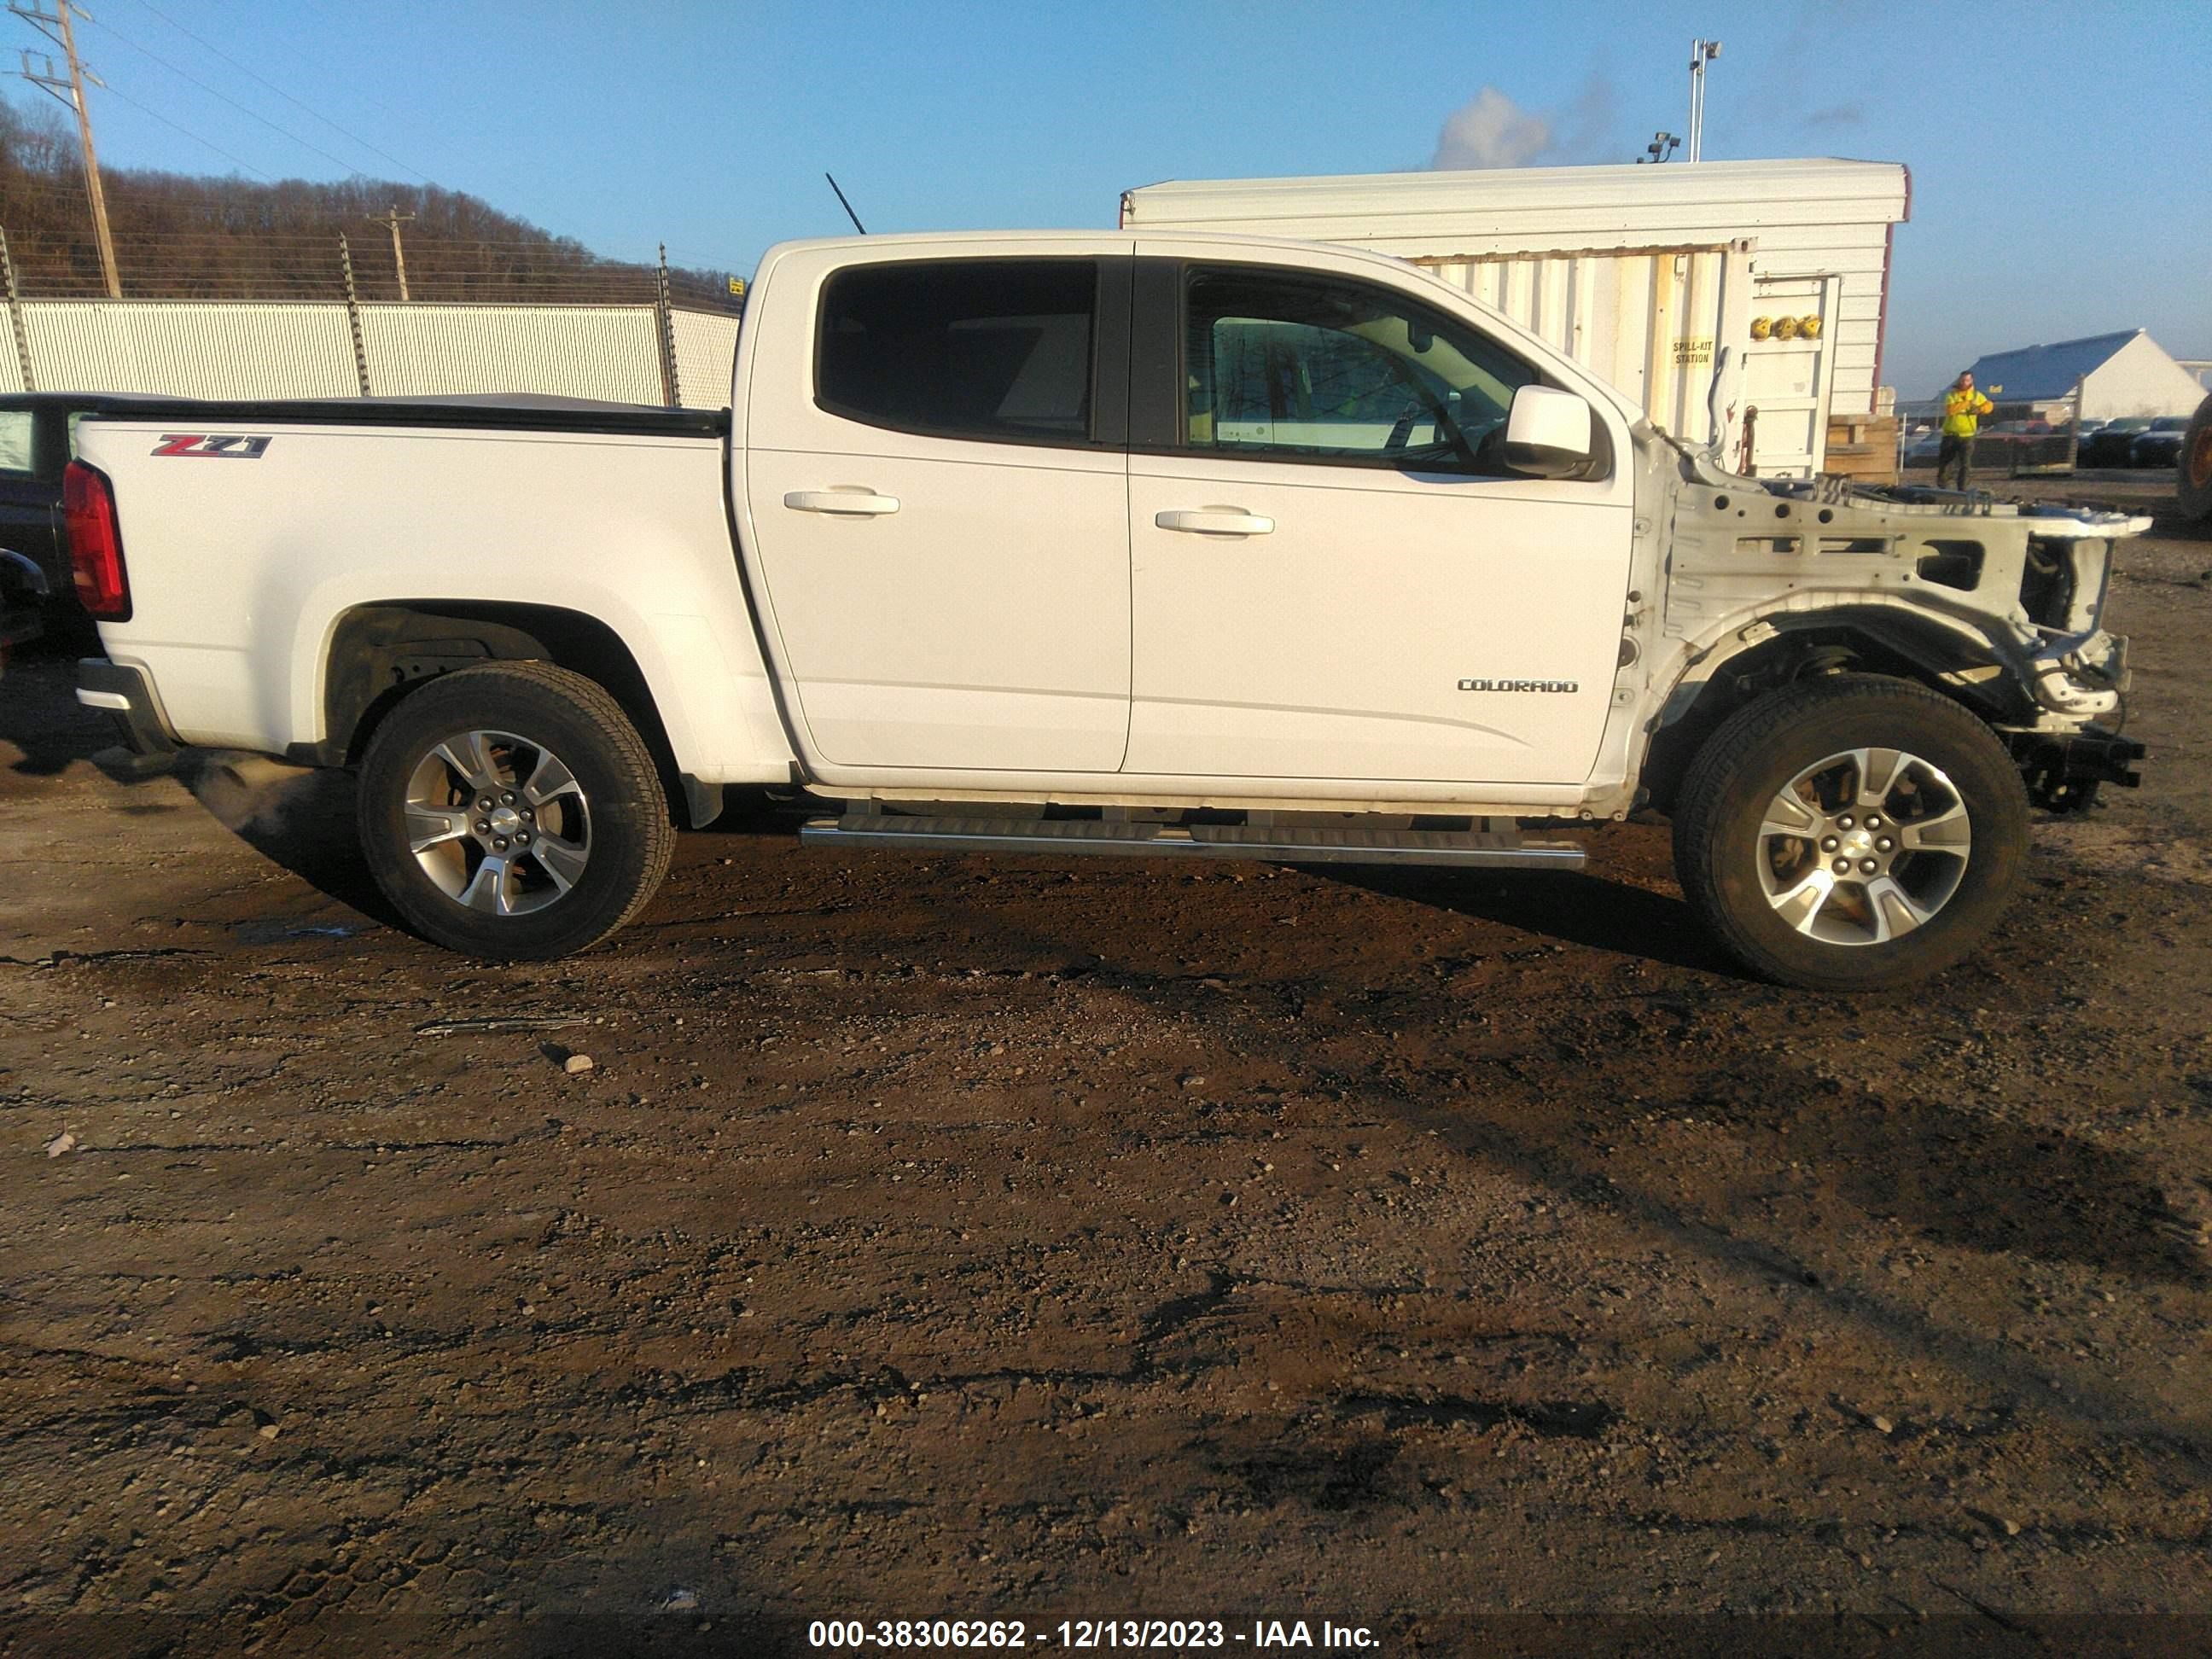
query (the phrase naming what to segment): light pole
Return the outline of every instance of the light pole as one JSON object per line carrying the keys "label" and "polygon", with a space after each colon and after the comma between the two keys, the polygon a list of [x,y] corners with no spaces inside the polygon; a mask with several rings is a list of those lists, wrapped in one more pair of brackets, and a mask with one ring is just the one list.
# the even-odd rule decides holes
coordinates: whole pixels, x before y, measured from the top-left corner
{"label": "light pole", "polygon": [[1693,163],[1701,160],[1702,140],[1704,120],[1705,69],[1708,64],[1721,54],[1722,44],[1719,40],[1699,38],[1694,40],[1690,64],[1691,94],[1685,160]]}

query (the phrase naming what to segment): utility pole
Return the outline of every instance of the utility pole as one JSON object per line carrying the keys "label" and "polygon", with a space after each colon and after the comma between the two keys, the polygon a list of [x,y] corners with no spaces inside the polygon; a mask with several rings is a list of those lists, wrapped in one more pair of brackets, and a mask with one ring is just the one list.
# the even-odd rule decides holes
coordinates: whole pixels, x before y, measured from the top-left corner
{"label": "utility pole", "polygon": [[396,264],[400,301],[408,302],[410,298],[402,240],[399,227],[402,223],[414,221],[417,216],[413,213],[401,215],[394,204],[386,216],[370,221],[387,227],[390,232]]}
{"label": "utility pole", "polygon": [[1691,94],[1685,160],[1692,163],[1701,161],[1706,65],[1721,54],[1722,44],[1719,40],[1699,38],[1694,40],[1690,64]]}
{"label": "utility pole", "polygon": [[120,300],[122,291],[84,90],[86,81],[104,87],[105,83],[82,66],[74,43],[71,0],[53,0],[54,12],[50,15],[38,9],[37,0],[27,5],[10,0],[9,11],[32,23],[64,51],[70,71],[66,82],[56,74],[52,59],[43,55],[43,71],[33,71],[28,50],[21,51],[21,77],[42,88],[71,108],[77,118],[88,191],[108,297]]}
{"label": "utility pole", "polygon": [[371,380],[366,356],[365,339],[348,239],[342,232],[338,238],[341,270],[346,305],[361,396],[366,398],[371,395]]}

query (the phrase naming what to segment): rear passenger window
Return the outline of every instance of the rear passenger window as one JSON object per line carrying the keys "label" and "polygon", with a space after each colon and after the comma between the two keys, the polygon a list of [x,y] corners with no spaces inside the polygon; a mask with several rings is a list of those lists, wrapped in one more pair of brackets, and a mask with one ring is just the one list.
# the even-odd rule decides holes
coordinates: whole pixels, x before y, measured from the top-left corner
{"label": "rear passenger window", "polygon": [[0,411],[0,472],[29,475],[33,471],[33,415],[28,410]]}
{"label": "rear passenger window", "polygon": [[825,410],[866,423],[926,434],[1042,444],[1084,444],[1091,441],[1092,361],[1098,275],[1091,259],[1006,259],[866,264],[840,270],[824,286],[817,357],[817,402]]}

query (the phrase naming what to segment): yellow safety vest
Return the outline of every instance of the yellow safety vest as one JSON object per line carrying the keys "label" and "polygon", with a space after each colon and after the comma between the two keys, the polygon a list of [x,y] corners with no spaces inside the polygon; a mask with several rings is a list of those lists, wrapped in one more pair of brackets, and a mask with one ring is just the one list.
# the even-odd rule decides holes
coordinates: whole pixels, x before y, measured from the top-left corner
{"label": "yellow safety vest", "polygon": [[1942,406],[1942,432],[1946,435],[1972,436],[1978,432],[1978,416],[1992,412],[1994,405],[1977,390],[1954,390],[1945,395]]}

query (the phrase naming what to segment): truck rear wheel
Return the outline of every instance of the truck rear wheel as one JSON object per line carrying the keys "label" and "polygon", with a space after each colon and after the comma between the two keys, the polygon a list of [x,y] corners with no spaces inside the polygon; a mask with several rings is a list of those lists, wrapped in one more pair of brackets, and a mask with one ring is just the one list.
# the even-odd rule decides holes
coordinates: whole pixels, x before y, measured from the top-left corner
{"label": "truck rear wheel", "polygon": [[2184,515],[2193,518],[2212,518],[2212,396],[2208,396],[2199,405],[2185,435],[2178,458],[2177,493]]}
{"label": "truck rear wheel", "polygon": [[404,697],[380,726],[362,767],[357,806],[361,837],[380,887],[412,928],[430,941],[484,960],[549,959],[586,950],[616,932],[647,902],[666,871],[674,836],[652,753],[616,700],[589,678],[541,662],[488,664],[446,675]]}
{"label": "truck rear wheel", "polygon": [[1925,688],[1884,677],[1836,676],[1794,686],[1755,702],[1722,724],[1699,751],[1684,783],[1674,830],[1675,866],[1686,896],[1730,952],[1763,976],[1808,989],[1844,992],[1907,985],[1955,963],[1988,936],[2024,878],[2029,808],[2020,775],[2003,746],[1972,714]]}

